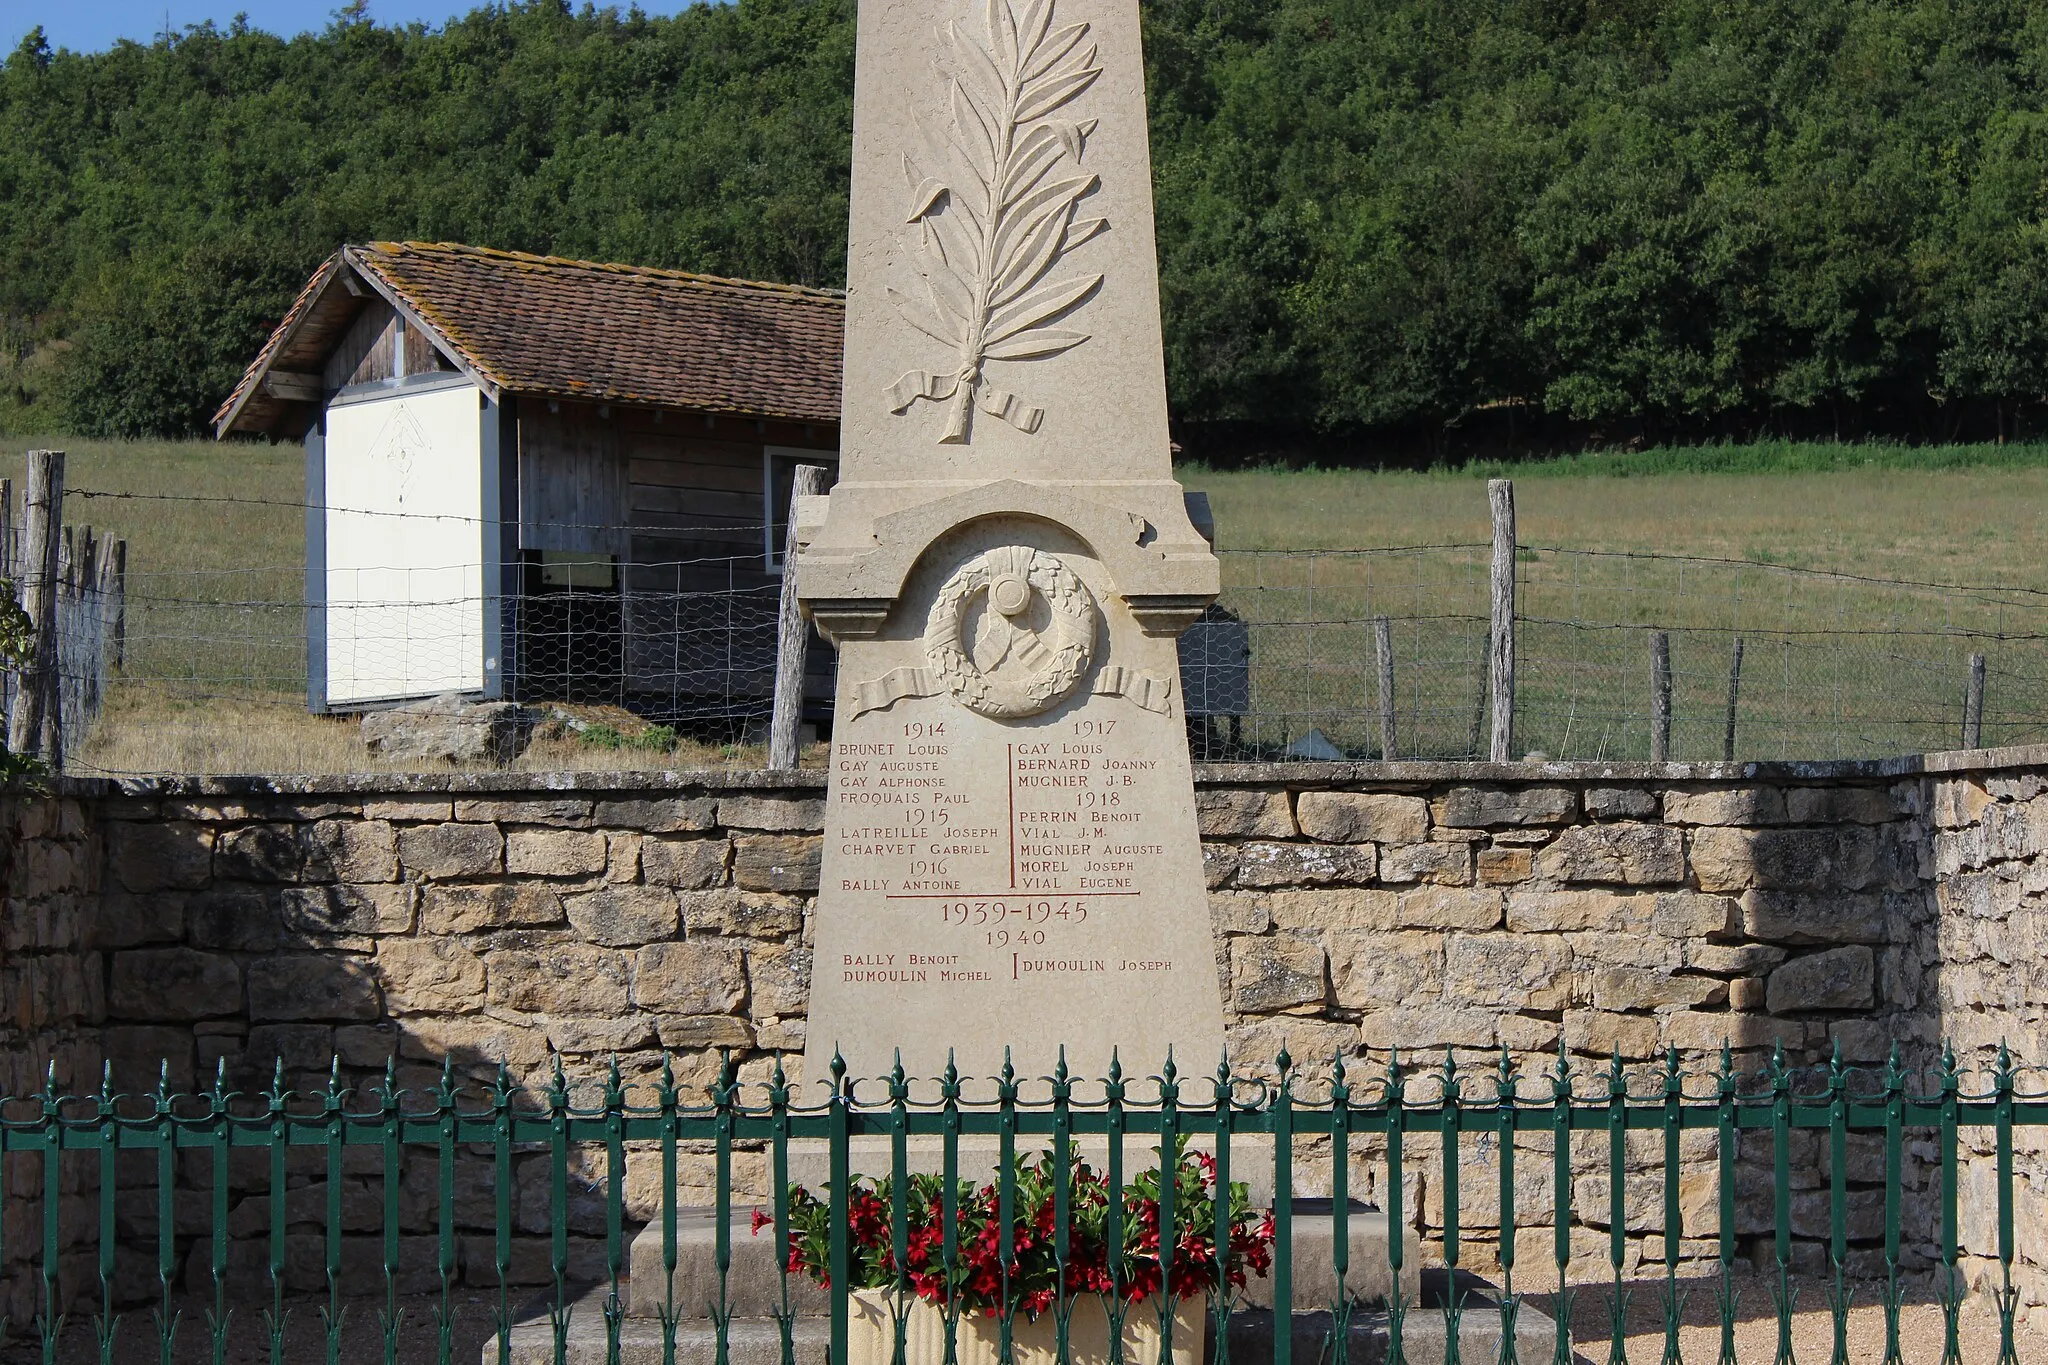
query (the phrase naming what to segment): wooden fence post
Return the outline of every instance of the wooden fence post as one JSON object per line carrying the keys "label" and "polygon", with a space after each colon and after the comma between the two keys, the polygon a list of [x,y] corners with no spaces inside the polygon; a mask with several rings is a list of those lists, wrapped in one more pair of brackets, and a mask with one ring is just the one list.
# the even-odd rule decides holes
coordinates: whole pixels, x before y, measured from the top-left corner
{"label": "wooden fence post", "polygon": [[1745,641],[1739,636],[1734,639],[1733,644],[1727,695],[1727,705],[1724,738],[1724,760],[1732,762],[1735,757],[1739,688]]}
{"label": "wooden fence post", "polygon": [[1672,681],[1668,632],[1653,631],[1650,637],[1652,687],[1651,761],[1661,763],[1669,760],[1671,727]]}
{"label": "wooden fence post", "polygon": [[1964,709],[1962,747],[1968,751],[1982,747],[1982,722],[1987,663],[1985,654],[1973,653],[1969,658],[1969,677]]}
{"label": "wooden fence post", "polygon": [[795,769],[798,765],[800,728],[809,628],[801,613],[797,591],[797,499],[825,492],[825,469],[820,465],[796,465],[793,474],[779,603],[777,663],[769,741],[768,766],[772,769]]}
{"label": "wooden fence post", "polygon": [[9,747],[17,754],[41,754],[46,731],[54,731],[57,702],[55,681],[57,647],[55,614],[64,474],[64,452],[41,450],[28,452],[28,482],[23,507],[22,603],[35,633],[31,657],[21,669],[9,731]]}
{"label": "wooden fence post", "polygon": [[1512,480],[1496,479],[1487,482],[1493,532],[1489,646],[1491,721],[1489,756],[1495,762],[1509,762],[1513,755],[1515,677],[1516,520]]}
{"label": "wooden fence post", "polygon": [[1378,673],[1378,702],[1382,761],[1392,761],[1397,755],[1394,683],[1394,663],[1390,619],[1384,615],[1375,616],[1374,628]]}
{"label": "wooden fence post", "polygon": [[109,587],[112,641],[112,667],[122,669],[125,663],[125,606],[126,542],[124,538],[114,540],[109,562]]}

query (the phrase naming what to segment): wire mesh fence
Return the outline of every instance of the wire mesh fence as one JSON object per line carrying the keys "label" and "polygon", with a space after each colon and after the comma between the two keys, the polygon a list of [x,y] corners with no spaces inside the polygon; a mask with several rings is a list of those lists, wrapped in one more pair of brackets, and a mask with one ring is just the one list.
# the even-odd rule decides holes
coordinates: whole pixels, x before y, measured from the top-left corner
{"label": "wire mesh fence", "polygon": [[[1987,746],[2033,742],[2048,734],[2048,595],[2032,588],[1911,582],[1704,557],[1523,545],[1516,551],[1515,756],[1534,751],[1554,758],[1628,760],[1652,755],[1652,634],[1670,640],[1672,759],[1808,759],[1875,756],[1956,748],[1963,744],[1972,655],[1986,657],[1979,742]],[[1329,748],[1354,759],[1382,756],[1382,679],[1374,620],[1388,621],[1398,757],[1481,757],[1488,720],[1489,545],[1464,543],[1350,551],[1224,552],[1222,606],[1249,627],[1250,703],[1233,742],[1212,729],[1210,742],[1234,757],[1314,757]]]}
{"label": "wire mesh fence", "polygon": [[[516,558],[487,577],[459,518],[418,518],[417,533],[445,550],[404,565],[335,567],[309,577],[303,561],[240,565],[167,563],[143,535],[134,536],[117,623],[99,601],[64,630],[59,666],[70,701],[65,763],[76,772],[351,771],[389,766],[363,744],[360,715],[413,697],[498,691],[521,705],[525,767],[758,764],[773,692],[779,575],[757,550],[733,554],[732,537],[759,539],[766,527],[717,526],[726,542],[675,552],[699,527],[664,527],[659,556],[619,527],[637,554]],[[1730,559],[1522,543],[1516,547],[1514,752],[1562,759],[1641,760],[1656,751],[1652,636],[1669,641],[1669,758],[1824,759],[2021,743],[2048,738],[2048,593],[2032,587],[1917,582]],[[1223,550],[1219,603],[1182,640],[1182,684],[1195,756],[1213,760],[1483,757],[1489,729],[1489,544],[1474,542],[1313,551]],[[829,727],[833,652],[813,636],[805,716]],[[1970,715],[1972,657],[1982,656],[1981,702]],[[206,508],[232,537],[235,507]]]}

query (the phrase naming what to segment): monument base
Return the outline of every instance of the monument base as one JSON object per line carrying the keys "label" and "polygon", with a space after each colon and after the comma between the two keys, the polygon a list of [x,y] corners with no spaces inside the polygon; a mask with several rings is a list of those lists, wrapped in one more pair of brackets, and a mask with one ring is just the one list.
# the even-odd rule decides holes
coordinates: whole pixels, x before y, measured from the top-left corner
{"label": "monument base", "polygon": [[[679,1210],[673,1299],[664,1289],[662,1235],[656,1223],[633,1241],[629,1278],[620,1288],[627,1309],[619,1330],[619,1365],[660,1365],[664,1358],[663,1312],[675,1314],[675,1360],[714,1359],[717,1335],[709,1310],[719,1302],[713,1211]],[[734,1213],[725,1301],[732,1313],[726,1342],[731,1365],[782,1365],[783,1280],[776,1270],[772,1234],[751,1235],[751,1208]],[[1347,1359],[1357,1365],[1381,1365],[1390,1355],[1391,1330],[1385,1306],[1387,1237],[1384,1216],[1361,1208],[1350,1217],[1353,1273],[1345,1281],[1356,1303],[1347,1326]],[[1295,1226],[1294,1359],[1319,1360],[1334,1324],[1330,1310],[1334,1290],[1328,1201],[1304,1201]],[[1419,1271],[1411,1254],[1403,1274],[1403,1353],[1410,1365],[1440,1365],[1449,1358],[1446,1304],[1454,1276],[1442,1270]],[[1495,1290],[1462,1271],[1455,1278],[1463,1304],[1457,1334],[1461,1361],[1490,1361],[1498,1357],[1503,1323]],[[830,1296],[804,1277],[791,1276],[788,1281],[791,1344],[797,1365],[828,1365]],[[1228,1329],[1232,1365],[1265,1365],[1273,1359],[1271,1280],[1254,1278]],[[607,1365],[606,1286],[590,1288],[572,1307],[562,1365]],[[536,1304],[512,1330],[513,1365],[556,1365],[553,1330],[544,1305]],[[1518,1307],[1513,1326],[1519,1360],[1549,1359],[1557,1336],[1554,1322],[1525,1302]],[[1218,1358],[1212,1323],[1201,1313],[1202,1362]],[[482,1365],[496,1365],[495,1342],[486,1345]],[[1377,1279],[1356,1269],[1379,1265]]]}

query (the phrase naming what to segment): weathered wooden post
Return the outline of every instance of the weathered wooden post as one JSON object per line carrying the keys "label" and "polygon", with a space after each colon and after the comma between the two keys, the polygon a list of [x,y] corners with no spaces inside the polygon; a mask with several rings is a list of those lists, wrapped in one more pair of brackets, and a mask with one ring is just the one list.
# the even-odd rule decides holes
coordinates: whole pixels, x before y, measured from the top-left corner
{"label": "weathered wooden post", "polygon": [[1661,763],[1669,760],[1671,725],[1672,682],[1668,633],[1654,630],[1650,637],[1652,697],[1651,738],[1651,761]]}
{"label": "weathered wooden post", "polygon": [[798,549],[796,507],[798,498],[820,495],[826,491],[824,467],[815,465],[797,465],[793,473],[779,606],[777,663],[769,738],[768,767],[772,769],[794,769],[799,765],[799,742],[809,628],[800,610],[795,568]]}
{"label": "weathered wooden post", "polygon": [[1732,762],[1735,756],[1738,699],[1744,647],[1744,640],[1738,636],[1733,642],[1728,688],[1724,741],[1724,760]]}
{"label": "weathered wooden post", "polygon": [[111,624],[111,660],[114,670],[122,669],[125,661],[125,604],[126,542],[125,538],[114,540],[109,558],[109,608]]}
{"label": "weathered wooden post", "polygon": [[1397,755],[1396,716],[1394,686],[1394,664],[1390,620],[1386,615],[1375,616],[1374,627],[1378,675],[1378,705],[1382,761],[1393,760]]}
{"label": "weathered wooden post", "polygon": [[46,733],[54,737],[57,710],[55,608],[58,577],[64,472],[64,452],[39,449],[28,453],[28,482],[23,507],[22,603],[34,632],[33,652],[21,670],[9,731],[9,747],[18,754],[43,754]]}
{"label": "weathered wooden post", "polygon": [[1987,664],[1986,655],[1974,652],[1969,658],[1969,677],[1965,700],[1962,743],[1963,749],[1970,750],[1982,747],[1982,723]]}
{"label": "weathered wooden post", "polygon": [[1512,480],[1496,479],[1487,482],[1493,529],[1489,647],[1491,718],[1489,757],[1496,762],[1511,761],[1513,748],[1515,677],[1516,518]]}

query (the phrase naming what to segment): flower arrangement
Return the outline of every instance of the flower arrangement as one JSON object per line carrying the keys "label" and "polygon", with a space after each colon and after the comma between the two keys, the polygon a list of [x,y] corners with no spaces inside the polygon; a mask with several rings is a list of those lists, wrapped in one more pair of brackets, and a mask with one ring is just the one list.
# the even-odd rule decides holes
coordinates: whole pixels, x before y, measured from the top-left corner
{"label": "flower arrangement", "polygon": [[[1018,1157],[1012,1199],[1013,1261],[1006,1281],[1002,1264],[999,1190],[962,1181],[956,1190],[957,1250],[949,1275],[944,1254],[943,1179],[935,1174],[911,1175],[907,1195],[907,1277],[915,1296],[940,1307],[996,1318],[1007,1307],[1034,1319],[1058,1302],[1062,1270],[1055,1254],[1055,1160],[1049,1152]],[[1184,1139],[1176,1146],[1174,1243],[1169,1256],[1161,1257],[1160,1170],[1147,1170],[1121,1190],[1120,1247],[1109,1247],[1110,1190],[1106,1178],[1083,1161],[1072,1161],[1064,1287],[1067,1295],[1092,1294],[1138,1302],[1165,1290],[1175,1299],[1190,1299],[1217,1289],[1215,1161],[1206,1152],[1187,1152]],[[848,1191],[851,1290],[888,1289],[897,1283],[891,1224],[892,1181],[855,1177]],[[1255,1216],[1244,1184],[1233,1182],[1220,1197],[1227,1201],[1228,1242],[1221,1272],[1228,1285],[1242,1287],[1249,1272],[1263,1277],[1271,1267],[1273,1228],[1270,1210]],[[799,1184],[789,1191],[790,1270],[829,1288],[829,1204]],[[757,1235],[773,1221],[757,1210],[752,1227]]]}

